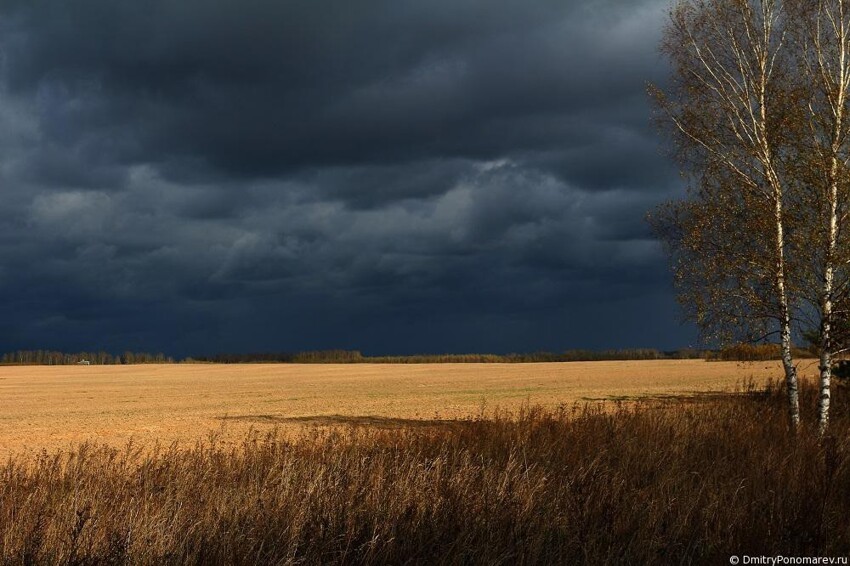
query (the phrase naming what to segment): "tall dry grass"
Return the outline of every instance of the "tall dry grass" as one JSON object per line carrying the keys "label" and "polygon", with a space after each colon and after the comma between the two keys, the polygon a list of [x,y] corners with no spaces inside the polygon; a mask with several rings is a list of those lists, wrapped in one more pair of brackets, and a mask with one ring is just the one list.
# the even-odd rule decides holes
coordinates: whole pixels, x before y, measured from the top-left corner
{"label": "tall dry grass", "polygon": [[[34,462],[10,460],[0,467],[0,547],[5,563],[108,564],[319,564],[424,564],[439,563],[538,564],[702,563],[727,560],[730,554],[847,555],[850,550],[850,422],[846,392],[838,391],[831,438],[820,443],[810,430],[795,438],[788,436],[781,393],[772,389],[765,392],[668,405],[623,406],[606,414],[590,408],[548,412],[530,407],[517,415],[496,414],[461,423],[436,423],[398,428],[360,427],[315,430],[297,440],[254,435],[237,448],[218,447],[214,439],[190,449],[166,448],[155,453],[84,446],[72,454],[43,455]],[[814,390],[803,389],[806,406],[814,405]]]}

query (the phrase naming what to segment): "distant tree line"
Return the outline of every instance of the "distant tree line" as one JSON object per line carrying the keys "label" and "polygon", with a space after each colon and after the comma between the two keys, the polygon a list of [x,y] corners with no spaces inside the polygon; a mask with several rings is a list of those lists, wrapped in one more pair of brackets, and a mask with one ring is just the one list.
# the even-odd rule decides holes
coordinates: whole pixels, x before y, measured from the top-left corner
{"label": "distant tree line", "polygon": [[220,354],[187,358],[185,362],[208,363],[405,363],[409,364],[424,363],[520,363],[620,360],[698,359],[707,357],[709,352],[691,349],[664,352],[656,349],[585,350],[579,349],[557,353],[549,352],[498,354],[431,354],[396,356],[366,356],[356,350],[329,350],[288,353],[281,352],[275,353]]}
{"label": "distant tree line", "polygon": [[[430,363],[534,363],[557,362],[704,359],[711,361],[761,361],[782,359],[779,346],[775,344],[764,344],[756,345],[743,343],[729,346],[719,350],[701,350],[689,348],[671,351],[644,348],[638,349],[612,349],[604,350],[572,349],[560,353],[548,352],[496,354],[429,354],[394,356],[367,356],[356,350],[327,350],[296,352],[226,353],[204,356],[198,356],[177,360],[162,353],[126,352],[119,354],[104,352],[89,352],[69,353],[45,350],[21,350],[4,353],[0,359],[0,365],[71,365],[87,362],[93,365],[196,363],[231,364],[258,363],[316,364],[339,363],[419,364]],[[795,348],[795,356],[802,358],[814,356],[810,351]]]}
{"label": "distant tree line", "polygon": [[[710,361],[758,361],[781,360],[782,356],[781,345],[773,343],[756,344],[740,343],[728,346],[718,350],[707,352],[706,359]],[[793,352],[795,358],[813,358],[818,355],[810,349],[798,348],[794,347]]]}
{"label": "distant tree line", "polygon": [[190,363],[223,363],[227,364],[256,363],[351,363],[368,361],[372,358],[365,358],[360,351],[352,350],[338,350],[330,350],[299,352],[270,352],[248,353],[222,353],[204,356],[197,356],[186,358],[183,362]]}
{"label": "distant tree line", "polygon": [[672,352],[664,352],[654,349],[589,350],[581,349],[573,349],[561,353],[547,352],[523,353],[512,353],[503,355],[489,354],[454,354],[434,355],[386,356],[365,358],[364,361],[371,363],[525,363],[624,360],[651,360],[697,358],[702,357],[702,353],[695,350],[684,350]]}
{"label": "distant tree line", "polygon": [[45,350],[20,350],[4,353],[0,359],[0,364],[7,365],[72,365],[87,362],[94,365],[106,365],[164,363],[174,363],[175,361],[172,357],[168,357],[161,353],[126,352],[116,355],[102,351],[98,352],[89,352],[69,353]]}

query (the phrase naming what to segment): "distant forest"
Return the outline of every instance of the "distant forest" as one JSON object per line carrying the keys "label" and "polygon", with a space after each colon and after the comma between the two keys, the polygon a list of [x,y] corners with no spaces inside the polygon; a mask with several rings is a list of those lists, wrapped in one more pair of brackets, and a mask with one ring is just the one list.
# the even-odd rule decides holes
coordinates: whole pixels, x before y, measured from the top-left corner
{"label": "distant forest", "polygon": [[[23,350],[4,353],[0,359],[0,365],[63,365],[86,364],[96,365],[194,363],[232,364],[239,363],[287,363],[294,364],[317,363],[371,363],[404,364],[435,363],[520,363],[637,360],[704,359],[711,361],[759,361],[780,359],[779,346],[774,344],[738,344],[719,350],[684,349],[673,351],[662,351],[655,349],[592,350],[576,349],[558,353],[547,352],[499,354],[432,354],[397,356],[366,356],[355,350],[330,350],[299,352],[223,354],[189,357],[178,360],[160,353],[125,352],[121,354],[113,354],[105,352],[88,352],[70,353],[42,350]],[[795,354],[799,357],[811,357],[811,353],[806,350],[800,350]]]}
{"label": "distant forest", "polygon": [[571,350],[561,353],[542,352],[521,354],[515,353],[501,355],[497,354],[431,354],[396,356],[365,356],[358,350],[330,350],[293,353],[225,354],[195,357],[185,360],[189,362],[224,363],[397,363],[406,364],[427,363],[514,363],[625,360],[683,359],[704,357],[704,352],[696,350],[683,350],[675,352],[664,352],[654,349],[597,350]]}
{"label": "distant forest", "polygon": [[94,365],[145,364],[152,364],[175,363],[175,359],[160,353],[155,354],[134,352],[126,352],[115,355],[105,352],[90,352],[68,353],[44,350],[21,350],[4,353],[0,359],[0,364],[5,365],[71,365],[88,363]]}

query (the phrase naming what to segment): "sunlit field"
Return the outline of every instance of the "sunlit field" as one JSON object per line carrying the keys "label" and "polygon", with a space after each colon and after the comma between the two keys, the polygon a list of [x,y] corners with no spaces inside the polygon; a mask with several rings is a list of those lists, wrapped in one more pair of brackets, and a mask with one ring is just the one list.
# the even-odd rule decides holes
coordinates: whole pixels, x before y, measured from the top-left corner
{"label": "sunlit field", "polygon": [[[818,438],[811,419],[818,390],[806,379],[800,393],[806,421],[799,435],[789,435],[783,390],[775,386],[723,395],[697,396],[691,401],[621,403],[605,408],[595,405],[550,410],[532,407],[459,421],[397,422],[398,426],[304,427],[298,436],[256,432],[228,445],[212,439],[189,446],[144,450],[134,445],[115,448],[84,444],[57,454],[0,460],[0,554],[6,564],[728,564],[731,556],[847,556],[850,551],[850,416],[846,387],[837,387],[830,436]],[[352,399],[336,404],[329,393],[324,406],[356,410]],[[179,418],[175,399],[163,420]],[[702,386],[697,368],[693,363],[691,379]],[[173,388],[162,400],[176,398],[180,388]]]}
{"label": "sunlit field", "polygon": [[[178,443],[189,446],[214,432],[222,443],[240,442],[249,428],[264,430],[276,427],[285,433],[303,429],[305,425],[361,424],[387,428],[432,421],[468,418],[496,408],[512,410],[526,404],[554,408],[560,405],[625,402],[728,391],[750,381],[757,386],[782,375],[776,362],[743,363],[670,360],[523,364],[461,364],[219,365],[199,364],[107,366],[0,366],[0,398],[4,399],[0,420],[0,454],[71,448],[86,440],[122,447],[131,439],[138,445]],[[812,374],[816,369],[803,363],[802,374]]]}

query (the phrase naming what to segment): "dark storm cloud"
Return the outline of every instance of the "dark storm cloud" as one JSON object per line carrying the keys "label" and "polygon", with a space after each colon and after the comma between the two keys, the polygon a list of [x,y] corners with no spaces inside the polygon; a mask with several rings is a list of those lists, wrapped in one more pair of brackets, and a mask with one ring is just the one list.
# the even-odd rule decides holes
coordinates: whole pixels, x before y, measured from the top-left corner
{"label": "dark storm cloud", "polygon": [[[177,353],[232,349],[355,347],[373,351],[562,349],[573,346],[681,345],[663,259],[641,219],[648,208],[679,189],[675,174],[661,155],[649,122],[643,84],[663,79],[665,70],[655,51],[667,2],[448,1],[276,2],[270,0],[165,2],[28,0],[1,3],[0,174],[5,204],[0,214],[0,290],[7,306],[0,336],[11,345],[161,349]],[[650,306],[659,312],[651,323],[641,323]]]}
{"label": "dark storm cloud", "polygon": [[83,3],[27,2],[8,10],[10,31],[4,45],[8,83],[13,91],[36,94],[44,128],[55,143],[120,159],[164,161],[194,157],[224,172],[249,176],[274,174],[306,166],[395,162],[446,156],[491,159],[522,150],[561,149],[566,144],[600,144],[600,129],[612,127],[606,116],[621,114],[624,101],[643,125],[643,103],[627,99],[658,74],[653,37],[661,15],[660,5],[577,3],[568,8],[553,2],[358,2],[356,7],[336,1],[289,3],[256,0],[251,2],[111,2],[91,0]]}

